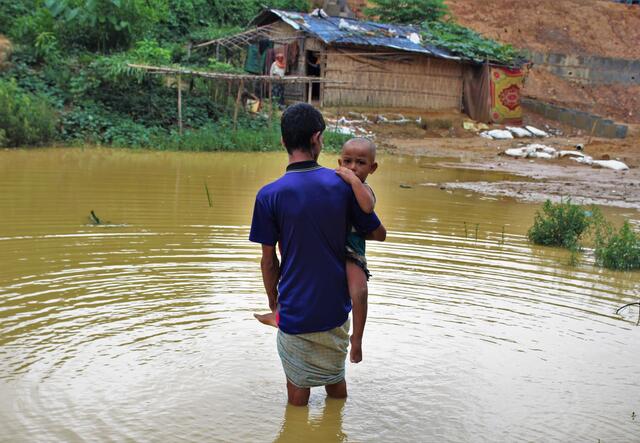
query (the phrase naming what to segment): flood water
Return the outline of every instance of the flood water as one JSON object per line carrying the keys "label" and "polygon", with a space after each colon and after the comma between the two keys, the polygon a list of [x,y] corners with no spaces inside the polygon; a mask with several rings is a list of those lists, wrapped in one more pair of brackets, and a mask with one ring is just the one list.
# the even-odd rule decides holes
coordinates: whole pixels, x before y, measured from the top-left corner
{"label": "flood water", "polygon": [[[504,180],[505,174],[438,169],[431,158],[381,156],[379,171],[369,180],[378,197],[378,213],[389,230],[387,242],[368,245],[371,272],[369,320],[365,334],[363,363],[346,367],[350,393],[348,401],[326,400],[322,389],[313,389],[309,408],[287,408],[282,370],[276,353],[275,330],[255,322],[251,313],[267,309],[259,268],[260,247],[247,241],[255,193],[259,187],[282,174],[287,159],[283,154],[157,153],[94,149],[0,150],[0,442],[152,441],[237,442],[389,441],[424,442],[567,441],[640,442],[640,327],[636,327],[637,307],[616,315],[617,307],[640,299],[640,273],[620,273],[594,269],[588,256],[578,267],[568,267],[568,253],[557,249],[532,247],[524,238],[537,206],[461,192],[451,193],[419,183],[477,179]],[[638,227],[639,212],[609,209],[616,221],[629,216]],[[105,224],[96,227],[87,222],[91,209]],[[336,157],[323,155],[320,163],[333,167]]]}

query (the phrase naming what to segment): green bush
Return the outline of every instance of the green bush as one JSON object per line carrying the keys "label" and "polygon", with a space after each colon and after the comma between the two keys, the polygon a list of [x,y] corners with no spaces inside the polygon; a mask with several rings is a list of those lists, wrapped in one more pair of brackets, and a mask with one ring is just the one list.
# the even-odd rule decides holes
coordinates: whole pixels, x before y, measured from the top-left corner
{"label": "green bush", "polygon": [[496,41],[489,39],[483,37],[471,29],[461,26],[451,21],[427,21],[422,24],[421,30],[422,37],[425,42],[448,50],[457,55],[479,61],[496,61],[502,63],[513,63],[522,58],[521,54],[510,45],[504,45]]}
{"label": "green bush", "polygon": [[0,146],[8,146],[13,147],[25,145],[39,145],[51,141],[55,136],[57,120],[57,115],[45,99],[26,92],[19,88],[14,80],[7,81],[0,78]]}
{"label": "green bush", "polygon": [[448,9],[443,0],[375,0],[372,2],[375,6],[371,8],[364,10],[369,17],[376,17],[383,22],[399,23],[404,24],[417,24],[426,21],[430,22],[439,20],[447,14]]}
{"label": "green bush", "polygon": [[273,127],[267,127],[262,130],[258,130],[251,128],[239,127],[235,131],[228,120],[221,123],[209,125],[199,129],[187,130],[181,135],[176,131],[172,131],[168,137],[158,137],[152,140],[152,148],[164,150],[209,151],[268,151],[280,149],[280,136],[279,131],[275,131]]}
{"label": "green bush", "polygon": [[635,232],[632,226],[626,221],[618,232],[607,226],[596,235],[595,246],[595,250],[596,264],[610,269],[623,270],[631,270],[640,269],[640,233]]}
{"label": "green bush", "polygon": [[108,52],[118,49],[128,49],[136,37],[144,37],[163,16],[167,14],[167,8],[165,0],[44,0],[45,5],[58,24],[57,30],[59,38],[64,41],[70,47],[78,47],[101,52]]}
{"label": "green bush", "polygon": [[536,213],[533,226],[528,230],[528,236],[531,241],[536,244],[548,246],[559,246],[571,249],[575,249],[579,248],[579,241],[581,237],[587,230],[591,224],[592,219],[582,206],[574,204],[569,200],[558,203],[553,203],[548,199],[543,205],[542,210]]}
{"label": "green bush", "polygon": [[341,152],[343,144],[348,140],[353,137],[345,134],[344,134],[331,131],[329,127],[329,129],[323,133],[324,147],[324,151],[334,153]]}

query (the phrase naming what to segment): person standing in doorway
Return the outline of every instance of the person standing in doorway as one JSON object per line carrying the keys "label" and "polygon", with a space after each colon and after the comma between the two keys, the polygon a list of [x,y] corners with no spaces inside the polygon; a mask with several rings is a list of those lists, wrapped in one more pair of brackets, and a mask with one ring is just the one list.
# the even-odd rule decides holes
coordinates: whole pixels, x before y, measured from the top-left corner
{"label": "person standing in doorway", "polygon": [[[286,64],[284,55],[281,51],[275,54],[275,60],[272,64],[270,70],[270,76],[276,76],[282,78],[285,76],[286,68]],[[284,84],[280,82],[275,82],[272,88],[272,98],[276,100],[276,101],[280,107],[284,106]]]}

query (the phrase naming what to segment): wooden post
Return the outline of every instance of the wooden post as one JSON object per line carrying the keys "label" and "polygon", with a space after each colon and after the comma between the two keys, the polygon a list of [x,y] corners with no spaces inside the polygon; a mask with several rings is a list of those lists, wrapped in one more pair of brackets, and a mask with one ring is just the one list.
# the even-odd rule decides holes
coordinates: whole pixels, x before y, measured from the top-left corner
{"label": "wooden post", "polygon": [[269,110],[268,112],[269,116],[269,120],[271,120],[272,116],[273,109],[272,96],[272,84],[271,80],[268,80],[267,86],[268,90],[267,93],[269,104]]}
{"label": "wooden post", "polygon": [[244,86],[244,81],[245,80],[241,79],[239,85],[238,91],[235,104],[233,120],[234,124],[234,130],[238,129],[237,128],[237,121],[239,108],[241,100],[241,97]]}
{"label": "wooden post", "polygon": [[[322,51],[320,58],[320,77],[326,80],[326,73],[327,55],[325,51]],[[324,107],[324,103],[325,91],[326,83],[319,83],[319,107],[322,108]]]}
{"label": "wooden post", "polygon": [[179,133],[181,136],[183,132],[182,111],[182,102],[181,81],[181,77],[178,73],[177,79],[178,99],[178,119]]}
{"label": "wooden post", "polygon": [[219,61],[220,57],[220,44],[216,44],[216,61]]}
{"label": "wooden post", "polygon": [[312,102],[312,98],[313,84],[310,80],[308,83],[308,92],[307,103],[311,104]]}

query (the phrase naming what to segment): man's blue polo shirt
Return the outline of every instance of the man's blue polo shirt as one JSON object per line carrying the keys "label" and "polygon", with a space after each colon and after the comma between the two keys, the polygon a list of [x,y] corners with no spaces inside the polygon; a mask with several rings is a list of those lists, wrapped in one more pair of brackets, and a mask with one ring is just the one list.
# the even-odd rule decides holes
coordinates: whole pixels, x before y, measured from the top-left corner
{"label": "man's blue polo shirt", "polygon": [[290,164],[284,176],[262,188],[256,198],[249,241],[274,246],[280,241],[281,253],[281,277],[278,287],[279,328],[285,333],[294,334],[325,331],[341,325],[347,320],[351,307],[345,271],[345,245],[347,235],[352,225],[361,233],[365,234],[377,229],[381,222],[375,214],[366,214],[359,207],[351,188],[333,170],[322,167],[312,160]]}

